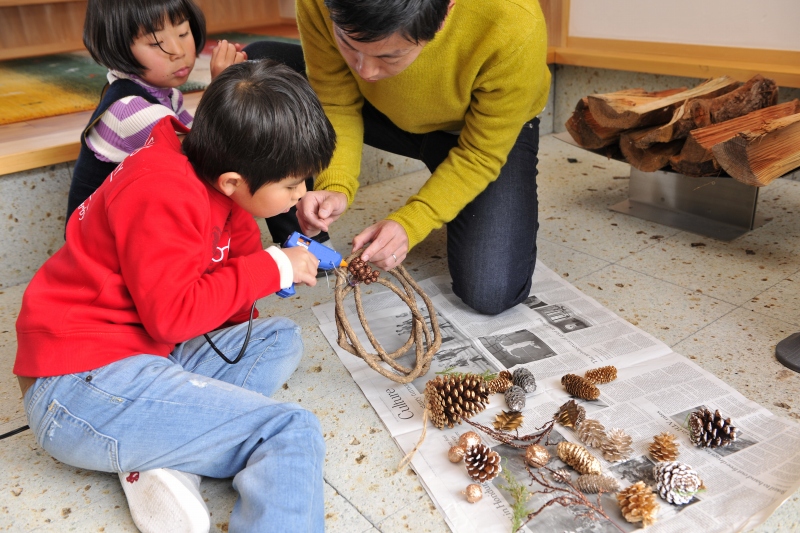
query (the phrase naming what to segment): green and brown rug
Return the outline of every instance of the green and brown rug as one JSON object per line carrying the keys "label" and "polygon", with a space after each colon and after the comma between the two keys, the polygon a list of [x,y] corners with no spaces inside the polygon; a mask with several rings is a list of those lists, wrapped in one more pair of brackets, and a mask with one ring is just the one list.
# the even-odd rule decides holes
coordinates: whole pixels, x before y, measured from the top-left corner
{"label": "green and brown rug", "polygon": [[[101,92],[106,82],[107,69],[99,65],[85,51],[5,61],[0,62],[0,125],[94,109],[98,103]],[[208,45],[198,58],[189,81],[180,88],[183,92],[190,92],[204,89],[210,81],[209,64],[210,54]],[[261,40],[274,40],[286,42],[299,43],[296,39],[244,33],[231,32],[209,36],[208,43],[215,44],[217,40],[226,39],[232,42],[247,44]]]}

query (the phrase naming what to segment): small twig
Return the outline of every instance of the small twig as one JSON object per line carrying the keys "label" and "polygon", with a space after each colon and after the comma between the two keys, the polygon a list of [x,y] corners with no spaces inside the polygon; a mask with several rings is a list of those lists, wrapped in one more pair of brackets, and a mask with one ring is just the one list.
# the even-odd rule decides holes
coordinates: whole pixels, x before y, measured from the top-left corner
{"label": "small twig", "polygon": [[545,470],[553,474],[553,470],[546,466],[534,473],[528,465],[524,467],[532,479],[531,484],[536,483],[541,486],[542,490],[533,491],[532,494],[559,494],[546,502],[538,509],[528,514],[525,520],[516,531],[520,531],[525,525],[551,505],[560,505],[564,507],[577,506],[587,507],[587,512],[582,515],[591,520],[598,520],[598,515],[609,521],[620,532],[624,532],[605,512],[602,507],[601,500],[602,491],[598,493],[596,504],[591,502],[587,497],[568,480],[564,481],[565,487],[560,487],[552,485],[540,470]]}
{"label": "small twig", "polygon": [[[545,444],[550,444],[549,437],[555,422],[555,418],[537,429],[531,434],[520,436],[517,429],[516,435],[502,430],[497,430],[473,421],[467,418],[461,418],[467,423],[480,430],[496,440],[510,446],[523,449],[528,447],[531,443],[538,444],[544,439],[546,439]],[[522,444],[514,442],[521,440]]]}

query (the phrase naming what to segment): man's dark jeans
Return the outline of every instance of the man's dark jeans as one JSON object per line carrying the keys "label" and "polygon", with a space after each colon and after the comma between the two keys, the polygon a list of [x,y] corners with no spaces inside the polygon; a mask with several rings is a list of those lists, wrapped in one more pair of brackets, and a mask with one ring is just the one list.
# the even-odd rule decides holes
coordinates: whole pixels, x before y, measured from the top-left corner
{"label": "man's dark jeans", "polygon": [[[539,135],[539,119],[535,118],[524,125],[497,179],[463,209],[455,219],[447,223],[447,244],[448,264],[455,294],[476,311],[487,314],[497,314],[525,300],[529,294],[536,257],[536,237],[538,226],[537,170]],[[459,139],[457,135],[441,131],[424,134],[413,134],[399,128],[366,100],[362,112],[364,123],[364,143],[382,150],[423,161],[432,173],[446,158]],[[300,45],[263,41],[246,47],[249,59],[270,58],[282,62],[304,74],[305,68]]]}

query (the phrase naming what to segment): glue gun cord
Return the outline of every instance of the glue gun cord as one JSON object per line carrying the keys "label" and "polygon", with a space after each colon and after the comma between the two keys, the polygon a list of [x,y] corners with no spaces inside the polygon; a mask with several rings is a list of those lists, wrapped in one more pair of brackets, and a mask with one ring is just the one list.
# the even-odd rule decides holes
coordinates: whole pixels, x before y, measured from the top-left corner
{"label": "glue gun cord", "polygon": [[237,356],[232,360],[228,359],[217,347],[210,338],[208,334],[204,334],[204,336],[214,351],[228,364],[236,364],[243,356],[249,343],[253,321],[253,317],[256,306],[256,302],[254,302],[251,308],[247,332],[242,346]]}

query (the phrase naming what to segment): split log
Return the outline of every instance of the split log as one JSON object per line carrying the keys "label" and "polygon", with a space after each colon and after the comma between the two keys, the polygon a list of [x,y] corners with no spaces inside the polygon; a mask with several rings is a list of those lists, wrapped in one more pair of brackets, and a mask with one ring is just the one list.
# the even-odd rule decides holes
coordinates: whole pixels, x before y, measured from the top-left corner
{"label": "split log", "polygon": [[765,186],[777,178],[795,169],[800,167],[800,113],[769,121],[757,129],[743,132],[723,142],[717,143],[712,149],[714,157],[723,170],[739,181],[752,186]]}
{"label": "split log", "polygon": [[765,78],[760,75],[756,75],[741,86],[729,92],[711,99],[700,97],[687,100],[677,109],[668,123],[653,129],[648,135],[641,136],[637,141],[636,147],[644,149],[657,142],[663,143],[686,137],[691,130],[739,117],[756,110],[775,105],[778,97],[778,88],[774,80]]}
{"label": "split log", "polygon": [[[572,115],[565,125],[567,130],[578,145],[588,150],[597,150],[610,145],[616,143],[622,130],[618,128],[607,128],[600,125],[591,114],[588,103],[588,98],[584,97],[578,102]],[[641,103],[660,99],[687,90],[682,87],[656,92],[648,92],[641,89],[633,89],[620,91],[603,95],[612,98],[622,97],[630,101]]]}
{"label": "split log", "polygon": [[679,139],[666,143],[656,143],[652,144],[645,149],[638,148],[637,144],[641,138],[651,133],[654,128],[646,128],[638,130],[632,130],[621,134],[620,139],[619,146],[622,153],[628,163],[635,168],[644,172],[653,172],[662,168],[668,165],[671,158],[679,153],[684,143],[684,139]]}
{"label": "split log", "polygon": [[630,96],[616,96],[612,93],[605,95],[588,95],[588,104],[593,117],[601,125],[606,128],[629,129],[639,128],[667,123],[672,117],[676,109],[688,100],[700,97],[713,98],[731,91],[738,86],[738,82],[726,76],[708,80],[693,88],[655,100],[649,99],[642,101]]}
{"label": "split log", "polygon": [[689,134],[682,149],[679,154],[670,158],[670,164],[675,171],[690,176],[696,177],[716,175],[720,173],[720,166],[714,158],[712,148],[717,144],[728,140],[742,132],[756,131],[767,122],[800,112],[800,100],[796,100],[754,111],[744,116],[693,130]]}

